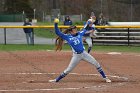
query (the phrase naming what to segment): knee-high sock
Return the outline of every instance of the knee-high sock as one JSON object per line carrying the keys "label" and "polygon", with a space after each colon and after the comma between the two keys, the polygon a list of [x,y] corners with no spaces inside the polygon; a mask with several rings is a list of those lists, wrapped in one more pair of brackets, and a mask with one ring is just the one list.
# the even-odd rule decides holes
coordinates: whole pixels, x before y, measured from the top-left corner
{"label": "knee-high sock", "polygon": [[106,78],[106,76],[104,72],[100,66],[98,69],[97,67],[98,72],[100,73],[103,78]]}
{"label": "knee-high sock", "polygon": [[56,82],[58,82],[68,74],[65,74],[64,72],[60,74],[61,75],[56,78]]}
{"label": "knee-high sock", "polygon": [[88,53],[91,51],[92,47],[89,47],[88,49]]}

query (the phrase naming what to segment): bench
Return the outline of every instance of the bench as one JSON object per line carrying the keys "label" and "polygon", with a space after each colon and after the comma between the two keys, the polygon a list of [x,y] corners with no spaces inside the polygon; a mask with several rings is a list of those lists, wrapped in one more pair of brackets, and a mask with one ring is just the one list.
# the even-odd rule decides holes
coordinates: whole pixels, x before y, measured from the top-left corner
{"label": "bench", "polygon": [[[128,28],[130,29],[126,28],[104,28],[102,29],[98,28],[96,33],[96,37],[94,37],[93,41],[95,44],[99,44],[114,45],[127,45],[125,44],[130,45],[140,45],[140,28]],[[108,25],[111,26],[140,26],[140,22],[108,22]]]}

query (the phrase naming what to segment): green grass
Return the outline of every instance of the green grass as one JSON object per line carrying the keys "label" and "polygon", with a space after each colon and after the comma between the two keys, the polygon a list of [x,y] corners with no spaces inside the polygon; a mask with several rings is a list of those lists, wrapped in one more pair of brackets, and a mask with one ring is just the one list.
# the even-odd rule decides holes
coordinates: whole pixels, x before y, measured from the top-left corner
{"label": "green grass", "polygon": [[[39,37],[51,38],[55,38],[56,36],[55,32],[54,34],[54,29],[46,28],[35,28],[34,31],[35,35]],[[42,24],[43,26],[48,25],[54,25],[53,21],[52,23],[50,22],[39,22],[36,24],[41,26]],[[74,25],[83,25],[84,22],[82,20],[81,22],[76,22],[72,24]],[[60,21],[59,25],[63,25],[62,21],[61,23]]]}
{"label": "green grass", "polygon": [[[50,45],[40,44],[42,45],[37,44],[33,45],[19,44],[8,44],[6,45],[0,45],[0,51],[25,51],[25,50],[29,51],[33,51],[36,50],[34,51],[43,50],[54,50],[55,49],[55,45]],[[70,50],[70,47],[67,45],[65,45],[64,48],[64,50]]]}
{"label": "green grass", "polygon": [[33,50],[53,50],[54,49],[54,45],[33,45],[19,44],[9,44],[5,45],[0,45],[0,51],[17,51],[28,50],[32,51]]}
{"label": "green grass", "polygon": [[[52,29],[50,28],[35,28],[34,31],[35,35],[39,37],[51,38],[55,38],[56,36],[56,35],[53,28]],[[48,22],[38,22],[37,25],[41,26],[50,25],[54,25],[54,23]],[[62,21],[61,23],[58,24],[61,25],[62,25]]]}
{"label": "green grass", "polygon": [[[42,28],[35,28],[34,31],[35,35],[39,37],[51,38],[55,38],[56,36],[54,32],[54,29]],[[49,25],[53,25],[53,23],[47,22],[38,22],[37,25],[44,25],[42,26]]]}
{"label": "green grass", "polygon": [[[44,45],[46,44],[42,45],[36,45],[38,44],[32,45],[18,44],[8,44],[6,45],[0,45],[0,51],[24,51],[26,50],[31,51],[46,50],[54,50],[55,46],[53,45]],[[140,53],[140,47],[132,46],[99,46],[95,45],[92,50],[95,51],[110,52],[129,52]],[[63,50],[71,50],[71,47],[70,49],[69,45],[65,44],[63,47]],[[87,51],[87,45],[85,45],[86,49]]]}
{"label": "green grass", "polygon": [[96,51],[101,51],[114,52],[131,52],[140,53],[140,47],[136,46],[97,46],[93,47],[93,50]]}
{"label": "green grass", "polygon": [[53,29],[41,28],[38,28],[34,29],[34,32],[36,36],[40,37],[51,38],[55,38],[56,36],[56,34],[55,34]]}

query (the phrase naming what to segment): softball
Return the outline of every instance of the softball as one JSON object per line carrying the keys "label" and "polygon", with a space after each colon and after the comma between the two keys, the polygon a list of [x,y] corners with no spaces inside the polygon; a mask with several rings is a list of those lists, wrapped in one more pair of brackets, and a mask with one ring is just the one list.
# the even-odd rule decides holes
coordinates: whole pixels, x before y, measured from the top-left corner
{"label": "softball", "polygon": [[57,18],[55,18],[54,22],[57,23],[59,23],[59,19]]}

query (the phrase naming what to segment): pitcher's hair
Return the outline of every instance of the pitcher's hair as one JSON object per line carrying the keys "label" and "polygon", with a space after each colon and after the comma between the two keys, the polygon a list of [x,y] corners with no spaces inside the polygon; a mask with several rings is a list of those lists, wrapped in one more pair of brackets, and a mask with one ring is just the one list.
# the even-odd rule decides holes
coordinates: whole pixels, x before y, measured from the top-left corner
{"label": "pitcher's hair", "polygon": [[[63,44],[64,46],[64,41],[61,37],[57,36],[55,42],[55,50],[58,51],[58,50],[61,51],[62,49]],[[69,33],[69,30],[71,29],[67,29],[62,32],[65,34]]]}

